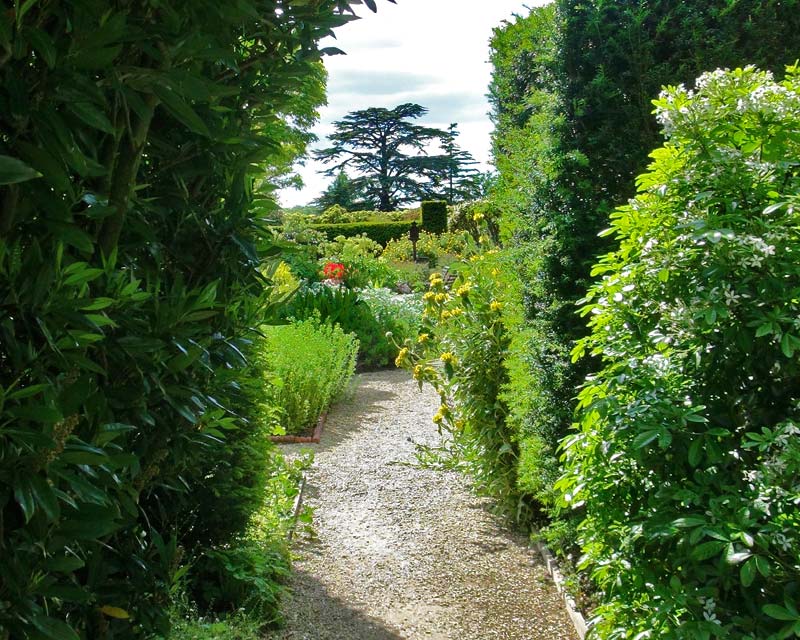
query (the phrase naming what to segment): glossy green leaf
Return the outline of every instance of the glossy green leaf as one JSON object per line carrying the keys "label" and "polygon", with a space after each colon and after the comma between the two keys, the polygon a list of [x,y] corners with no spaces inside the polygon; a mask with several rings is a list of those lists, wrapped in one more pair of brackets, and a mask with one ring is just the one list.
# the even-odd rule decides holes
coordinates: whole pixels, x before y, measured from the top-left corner
{"label": "glossy green leaf", "polygon": [[41,174],[20,160],[6,155],[0,155],[0,185],[4,185],[20,183],[41,177]]}

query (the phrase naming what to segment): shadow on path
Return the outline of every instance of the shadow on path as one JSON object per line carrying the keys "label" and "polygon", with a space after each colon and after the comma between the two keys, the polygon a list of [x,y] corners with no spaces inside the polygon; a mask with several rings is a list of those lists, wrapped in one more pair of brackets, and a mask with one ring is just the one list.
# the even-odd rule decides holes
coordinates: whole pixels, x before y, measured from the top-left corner
{"label": "shadow on path", "polygon": [[[284,602],[284,609],[286,624],[284,629],[271,632],[263,640],[402,640],[402,636],[382,625],[380,621],[352,608],[350,604],[330,594],[327,589],[317,578],[301,569],[295,569],[292,580],[293,588],[302,592],[304,596],[298,601],[293,601],[291,596]],[[294,619],[325,620],[325,628],[315,629],[313,636],[307,634],[292,632]]]}

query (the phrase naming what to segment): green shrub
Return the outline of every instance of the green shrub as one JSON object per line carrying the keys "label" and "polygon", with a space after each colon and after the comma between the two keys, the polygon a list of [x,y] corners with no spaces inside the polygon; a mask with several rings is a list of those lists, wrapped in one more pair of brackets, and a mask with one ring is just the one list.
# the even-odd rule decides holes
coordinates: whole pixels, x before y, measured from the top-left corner
{"label": "green shrub", "polygon": [[324,234],[331,241],[338,236],[350,237],[364,235],[383,246],[391,240],[408,235],[412,221],[403,221],[389,222],[360,222],[337,224],[313,224],[310,228]]}
{"label": "green shrub", "polygon": [[447,231],[447,201],[425,201],[421,203],[421,226],[423,230],[436,234],[442,233]]}
{"label": "green shrub", "polygon": [[442,404],[433,421],[450,434],[448,450],[433,453],[451,458],[450,462],[470,471],[478,489],[499,498],[509,514],[516,515],[514,486],[518,446],[506,421],[507,407],[500,397],[501,390],[507,379],[504,363],[508,346],[508,333],[502,319],[502,304],[498,298],[504,288],[502,255],[495,250],[473,255],[471,260],[459,264],[459,276],[448,292],[439,274],[432,275],[430,290],[423,297],[425,305],[420,333],[416,340],[407,340],[397,359],[397,364],[411,370],[418,381],[431,383],[441,396]]}
{"label": "green shrub", "polygon": [[452,205],[448,209],[448,231],[453,232],[468,232],[474,240],[478,241],[482,230],[488,231],[490,239],[496,243],[500,241],[500,230],[499,226],[501,211],[491,200],[479,200]]}
{"label": "green shrub", "polygon": [[585,514],[580,533],[586,563],[605,596],[597,612],[596,637],[616,639],[654,635],[660,638],[784,638],[797,635],[800,559],[800,443],[800,358],[797,312],[800,303],[799,230],[800,176],[798,172],[800,99],[798,68],[790,69],[784,82],[775,84],[770,75],[750,68],[731,72],[715,71],[698,78],[695,92],[682,87],[666,89],[655,105],[668,142],[653,153],[649,172],[638,178],[639,196],[614,213],[610,232],[621,244],[594,267],[603,280],[593,286],[584,302],[592,332],[575,350],[576,357],[588,352],[601,360],[601,368],[580,393],[579,431],[565,442],[567,474],[559,486],[566,502]]}
{"label": "green shrub", "polygon": [[320,251],[323,258],[322,262],[337,262],[343,264],[345,268],[344,283],[351,288],[394,286],[398,280],[398,274],[386,260],[380,257],[382,250],[381,245],[364,235],[350,237],[338,236],[332,241],[321,246]]}
{"label": "green shrub", "polygon": [[394,339],[387,339],[386,333],[391,332],[404,337],[413,333],[420,315],[419,299],[413,296],[395,296],[385,289],[367,289],[359,291],[323,285],[314,285],[299,292],[284,311],[287,317],[302,319],[317,317],[322,321],[338,325],[345,332],[357,336],[359,345],[358,360],[360,366],[367,368],[384,367],[392,361],[398,352]]}
{"label": "green shrub", "polygon": [[263,343],[264,355],[269,371],[274,375],[269,393],[271,403],[280,409],[280,433],[302,433],[315,425],[317,419],[345,389],[354,372],[358,348],[358,340],[334,324],[326,324],[313,317],[287,325],[264,328],[266,338]]}

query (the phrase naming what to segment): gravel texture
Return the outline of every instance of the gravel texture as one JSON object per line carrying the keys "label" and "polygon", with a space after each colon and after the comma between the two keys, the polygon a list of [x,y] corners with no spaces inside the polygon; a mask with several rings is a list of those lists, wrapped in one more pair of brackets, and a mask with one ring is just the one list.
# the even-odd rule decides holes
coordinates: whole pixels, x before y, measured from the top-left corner
{"label": "gravel texture", "polygon": [[316,538],[296,540],[292,596],[285,605],[286,627],[268,638],[275,640],[385,640],[408,639],[443,640],[575,640],[576,636],[561,599],[538,558],[522,538],[508,531],[489,511],[490,503],[472,494],[465,479],[457,473],[417,468],[413,442],[436,444],[440,437],[431,419],[438,406],[438,396],[429,387],[421,391],[403,370],[363,374],[352,398],[331,411],[320,445],[287,446],[289,452],[312,448],[316,454],[315,462],[307,477],[306,502],[313,506]]}

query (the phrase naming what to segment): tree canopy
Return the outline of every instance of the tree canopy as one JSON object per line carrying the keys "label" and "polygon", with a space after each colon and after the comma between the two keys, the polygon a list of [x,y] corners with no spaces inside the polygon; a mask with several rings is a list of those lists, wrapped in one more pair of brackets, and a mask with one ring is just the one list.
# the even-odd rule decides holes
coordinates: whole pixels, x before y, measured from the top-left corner
{"label": "tree canopy", "polygon": [[330,177],[347,168],[358,173],[350,182],[374,208],[383,211],[392,211],[402,204],[435,196],[437,187],[442,181],[442,175],[447,173],[451,161],[446,154],[427,155],[426,150],[429,144],[445,145],[451,135],[445,130],[420,125],[411,122],[427,114],[427,109],[417,104],[405,103],[392,109],[372,108],[348,113],[345,118],[334,123],[336,130],[330,137],[331,147],[314,152],[315,159],[333,165],[323,172]]}

